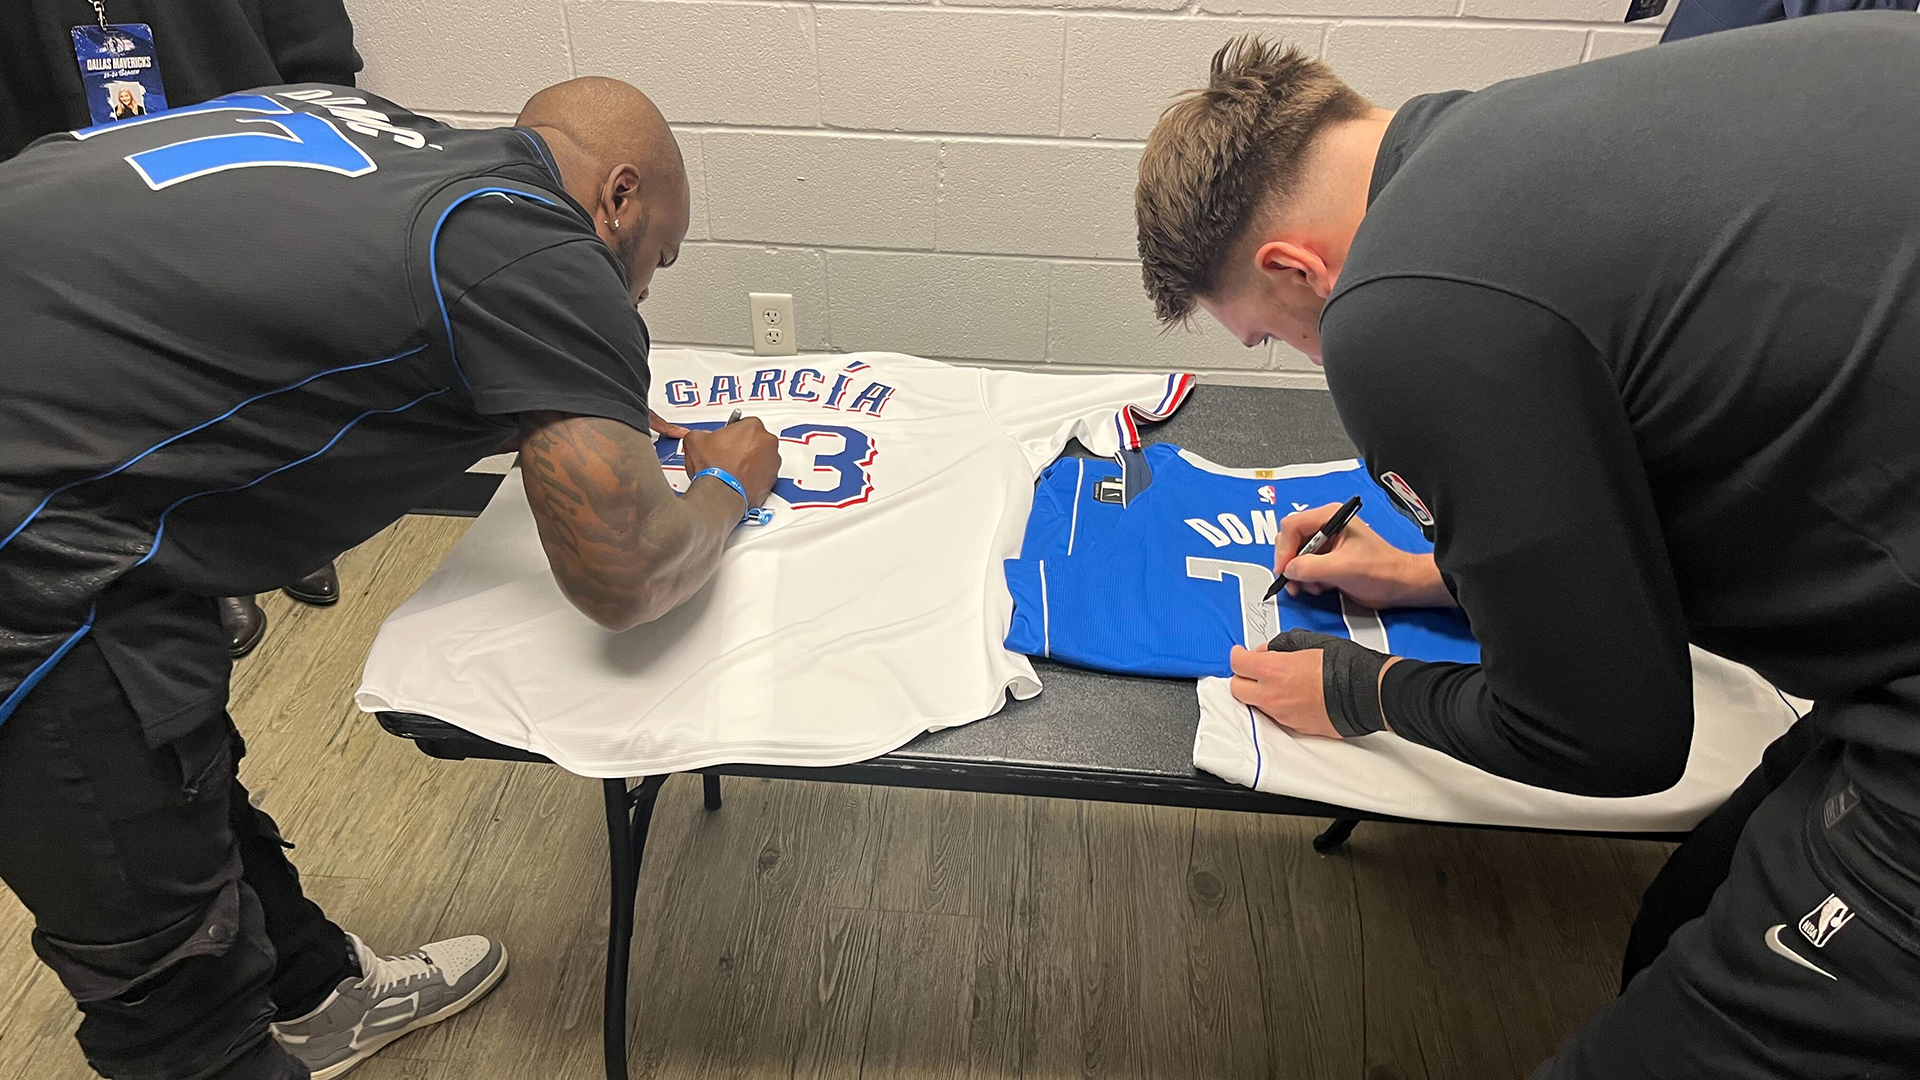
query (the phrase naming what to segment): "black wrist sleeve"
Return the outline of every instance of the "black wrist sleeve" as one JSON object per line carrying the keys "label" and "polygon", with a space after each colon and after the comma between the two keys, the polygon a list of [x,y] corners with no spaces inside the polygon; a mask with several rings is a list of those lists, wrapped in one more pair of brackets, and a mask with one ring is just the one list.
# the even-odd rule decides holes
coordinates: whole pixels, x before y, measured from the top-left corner
{"label": "black wrist sleeve", "polygon": [[1329,719],[1343,738],[1352,738],[1379,731],[1385,728],[1379,693],[1380,672],[1388,657],[1346,639],[1304,630],[1295,629],[1283,632],[1272,639],[1268,646],[1272,651],[1287,652],[1317,649],[1322,650],[1323,693]]}

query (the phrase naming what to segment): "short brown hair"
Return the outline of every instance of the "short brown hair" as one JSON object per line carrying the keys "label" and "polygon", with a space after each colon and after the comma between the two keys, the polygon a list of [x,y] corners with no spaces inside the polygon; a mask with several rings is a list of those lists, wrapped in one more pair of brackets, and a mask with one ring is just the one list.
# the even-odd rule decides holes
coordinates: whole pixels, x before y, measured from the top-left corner
{"label": "short brown hair", "polygon": [[1138,244],[1145,285],[1162,323],[1182,323],[1191,316],[1197,296],[1212,294],[1231,247],[1242,236],[1254,214],[1274,196],[1285,197],[1296,185],[1305,155],[1316,136],[1330,124],[1362,117],[1372,106],[1325,65],[1295,48],[1248,35],[1232,39],[1213,56],[1207,87],[1188,92],[1164,111],[1149,138],[1140,163],[1136,197]]}

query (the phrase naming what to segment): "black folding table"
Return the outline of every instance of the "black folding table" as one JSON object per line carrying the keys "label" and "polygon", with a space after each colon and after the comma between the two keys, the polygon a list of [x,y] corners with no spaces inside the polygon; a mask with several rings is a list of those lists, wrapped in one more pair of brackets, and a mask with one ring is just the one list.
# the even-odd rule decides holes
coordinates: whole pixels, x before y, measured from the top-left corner
{"label": "black folding table", "polygon": [[[1198,711],[1193,682],[1109,676],[1036,660],[1044,692],[980,722],[922,735],[896,751],[859,763],[834,767],[727,765],[702,770],[707,810],[721,807],[720,775],[943,789],[1331,818],[1332,824],[1313,843],[1323,853],[1339,846],[1361,820],[1403,821],[1407,819],[1252,791],[1195,770],[1191,761]],[[1353,453],[1324,391],[1201,386],[1174,418],[1146,435],[1152,441],[1176,443],[1225,466],[1254,467],[1336,459]],[[628,971],[639,868],[657,794],[670,773],[643,778],[634,788],[621,779],[604,780],[612,885],[603,1024],[607,1080],[625,1080]],[[480,738],[442,720],[411,713],[379,713],[380,725],[437,758],[547,762],[547,758]],[[499,481],[469,474],[421,509],[428,512],[477,514]],[[1675,841],[1678,834],[1610,833],[1618,838]],[[1375,512],[1391,512],[1383,495]]]}

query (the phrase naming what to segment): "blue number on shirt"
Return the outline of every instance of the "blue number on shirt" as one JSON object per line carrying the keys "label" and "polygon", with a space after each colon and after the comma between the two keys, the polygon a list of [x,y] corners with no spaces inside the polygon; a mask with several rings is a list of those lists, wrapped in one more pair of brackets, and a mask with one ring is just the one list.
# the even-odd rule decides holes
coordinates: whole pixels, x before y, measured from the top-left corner
{"label": "blue number on shirt", "polygon": [[[681,439],[663,436],[655,442],[656,452],[663,468],[685,469],[685,460]],[[725,426],[725,422],[699,422],[680,425],[691,430],[704,431],[713,431]]]}
{"label": "blue number on shirt", "polygon": [[[772,492],[794,508],[839,508],[865,502],[873,490],[866,466],[872,462],[877,452],[870,437],[857,429],[835,425],[804,423],[785,428],[778,436],[784,442],[796,445],[808,456],[800,467],[798,480],[782,476],[777,479]],[[663,468],[686,469],[682,439],[662,437],[654,445]],[[725,426],[723,422],[702,422],[682,425],[692,430],[713,431]]]}
{"label": "blue number on shirt", "polygon": [[870,436],[854,428],[835,425],[804,423],[786,428],[779,435],[783,441],[800,445],[812,454],[811,467],[803,472],[806,485],[782,476],[775,484],[774,492],[794,508],[840,508],[865,502],[872,493],[871,480],[866,468],[878,453]]}
{"label": "blue number on shirt", "polygon": [[323,117],[291,109],[262,95],[237,94],[147,117],[102,125],[74,132],[76,139],[86,139],[202,113],[259,114],[232,116],[234,124],[249,126],[230,133],[200,136],[130,154],[126,159],[154,191],[195,178],[232,169],[254,167],[292,167],[318,169],[351,177],[373,172],[377,167],[370,157]]}

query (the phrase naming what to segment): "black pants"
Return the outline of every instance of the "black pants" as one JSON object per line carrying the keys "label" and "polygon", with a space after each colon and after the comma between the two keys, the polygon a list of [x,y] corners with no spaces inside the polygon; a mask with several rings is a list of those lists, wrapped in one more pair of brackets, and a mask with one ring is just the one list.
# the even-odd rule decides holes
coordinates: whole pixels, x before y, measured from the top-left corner
{"label": "black pants", "polygon": [[1622,991],[1665,950],[1673,934],[1686,923],[1704,914],[1715,892],[1728,877],[1736,847],[1752,815],[1766,798],[1783,785],[1821,740],[1817,732],[1818,719],[1809,714],[1767,747],[1761,763],[1726,801],[1698,825],[1672,855],[1645,892],[1625,950],[1621,982]]}
{"label": "black pants", "polygon": [[35,917],[34,950],[59,976],[84,1013],[77,1037],[91,1066],[104,1076],[132,1080],[301,1080],[309,1074],[268,1036],[269,1021],[299,1015],[318,1005],[341,979],[358,974],[343,932],[304,896],[274,821],[251,805],[235,771],[244,748],[228,717],[218,713],[158,750],[147,746],[136,715],[98,649],[84,638],[0,729],[0,876]]}
{"label": "black pants", "polygon": [[1849,778],[1845,745],[1818,739],[1812,716],[1780,739],[1746,783],[1682,845],[1648,891],[1629,944],[1623,993],[1577,1032],[1533,1080],[1776,1080],[1909,1080],[1920,1077],[1920,821],[1878,802]]}

